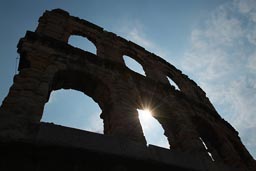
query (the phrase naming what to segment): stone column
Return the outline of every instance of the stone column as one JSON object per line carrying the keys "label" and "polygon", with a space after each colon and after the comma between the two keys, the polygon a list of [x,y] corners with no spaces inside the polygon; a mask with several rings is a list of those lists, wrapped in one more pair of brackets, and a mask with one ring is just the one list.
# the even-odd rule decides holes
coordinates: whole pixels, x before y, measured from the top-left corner
{"label": "stone column", "polygon": [[137,99],[138,94],[137,89],[133,81],[135,80],[130,79],[129,75],[127,75],[127,79],[122,79],[118,78],[115,82],[110,83],[111,87],[111,102],[107,110],[103,109],[103,113],[101,116],[104,121],[104,132],[107,134],[114,135],[119,137],[123,137],[129,139],[142,143],[146,145],[146,142],[139,119],[138,115],[137,106]]}
{"label": "stone column", "polygon": [[[111,42],[112,39],[108,41],[108,39],[104,37],[103,36],[102,40],[98,40],[97,47],[97,55],[100,57],[116,62],[124,65],[124,61],[122,57],[122,54],[118,46],[115,42]],[[107,40],[104,40],[105,39]]]}
{"label": "stone column", "polygon": [[163,128],[164,130],[164,135],[167,137],[170,147],[168,148],[172,149],[176,149],[178,145],[176,144],[175,131],[174,133],[175,124],[172,119],[166,118],[162,119],[160,118],[156,118],[159,122]]}
{"label": "stone column", "polygon": [[[108,117],[105,118],[108,119],[108,124],[107,122],[108,127],[105,131],[106,134],[112,135],[129,139],[138,142],[142,143],[146,145],[146,142],[139,119],[137,110],[134,108],[135,109],[129,108],[126,107],[128,106],[117,104],[119,103],[115,103],[112,107]],[[106,124],[106,121],[104,117],[104,124]]]}
{"label": "stone column", "polygon": [[32,132],[34,123],[39,123],[43,112],[44,105],[47,100],[48,92],[48,84],[41,81],[41,77],[43,76],[42,72],[33,68],[26,68],[21,70],[19,74],[14,77],[14,82],[11,88],[0,109],[0,122],[1,136],[7,137],[11,139],[13,138],[18,139],[31,139],[27,136],[33,136]]}
{"label": "stone column", "polygon": [[162,126],[165,131],[165,135],[169,138],[168,139],[170,146],[171,151],[172,149],[184,152],[189,153],[192,155],[196,156],[204,160],[210,160],[206,150],[205,150],[204,146],[199,138],[199,135],[196,129],[190,121],[188,115],[190,115],[188,111],[183,111],[181,107],[179,107],[175,109],[169,109],[169,113],[165,111],[165,115],[162,120],[158,119]]}

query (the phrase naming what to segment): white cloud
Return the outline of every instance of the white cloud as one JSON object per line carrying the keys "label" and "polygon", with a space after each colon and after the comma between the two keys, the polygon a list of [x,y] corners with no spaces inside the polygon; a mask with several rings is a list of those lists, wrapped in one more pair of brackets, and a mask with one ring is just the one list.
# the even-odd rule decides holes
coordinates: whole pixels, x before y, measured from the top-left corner
{"label": "white cloud", "polygon": [[[252,21],[256,23],[256,10],[254,10],[254,11],[250,13],[250,17]],[[255,5],[256,5],[256,4],[255,3]]]}
{"label": "white cloud", "polygon": [[[256,136],[253,135],[256,131],[256,119],[255,115],[256,111],[255,103],[256,99],[256,50],[256,0],[233,0],[235,1],[226,3],[219,7],[209,15],[208,19],[204,21],[192,30],[191,35],[191,47],[184,53],[184,57],[175,60],[181,60],[175,62],[181,64],[181,69],[193,79],[206,91],[207,95],[211,100],[221,115],[239,131],[243,141],[252,154],[256,157]],[[160,48],[147,38],[143,28],[139,21],[125,26],[121,34],[125,37],[165,58],[169,54]],[[158,144],[161,144],[160,139]]]}
{"label": "white cloud", "polygon": [[141,36],[143,36],[143,35],[142,31],[139,31],[139,28],[135,26],[135,27],[132,28],[127,34],[127,36],[131,38],[131,40],[132,40],[140,45],[144,47],[150,48],[154,47],[153,43],[145,38]]}
{"label": "white cloud", "polygon": [[248,32],[247,37],[248,41],[253,44],[256,45],[256,24],[255,24],[250,32]]}
{"label": "white cloud", "polygon": [[[256,119],[255,115],[256,111],[255,103],[256,99],[256,42],[256,0],[236,0],[232,3],[228,3],[224,4],[218,8],[210,15],[208,19],[195,28],[191,33],[191,48],[184,54],[182,65],[182,69],[187,73],[191,74],[193,78],[206,92],[208,97],[210,98],[222,116],[230,122],[240,133],[242,139],[253,155],[256,156],[255,145],[251,145],[256,143],[256,136],[252,136],[256,131]],[[251,134],[246,133],[249,129]]]}
{"label": "white cloud", "polygon": [[254,76],[248,76],[243,78],[243,80],[235,81],[231,83],[228,89],[230,97],[229,101],[233,103],[231,103],[231,108],[235,111],[234,114],[231,119],[235,127],[242,130],[242,129],[254,127],[256,126],[256,117],[254,117],[255,113],[256,113],[256,109],[254,106],[256,99],[256,77]]}
{"label": "white cloud", "polygon": [[242,134],[244,135],[243,138],[244,141],[246,146],[250,148],[253,155],[254,154],[256,153],[256,143],[255,145],[256,140],[256,136],[255,131],[256,131],[256,127],[249,127],[243,130],[241,130]]}
{"label": "white cloud", "polygon": [[254,53],[249,56],[248,61],[247,67],[255,72],[256,70],[256,50]]}
{"label": "white cloud", "polygon": [[235,0],[234,2],[237,7],[238,7],[239,11],[240,12],[244,14],[251,12],[251,11],[256,9],[256,1],[254,0]]}
{"label": "white cloud", "polygon": [[241,24],[239,20],[235,18],[230,18],[227,13],[223,8],[220,8],[212,17],[208,25],[210,25],[212,26],[207,29],[206,29],[204,34],[205,38],[209,40],[211,45],[220,45],[224,46],[231,45],[235,39],[239,38],[243,33],[241,26]]}
{"label": "white cloud", "polygon": [[141,22],[137,20],[135,20],[130,22],[128,21],[127,20],[125,24],[120,24],[123,26],[117,29],[116,28],[116,33],[120,34],[121,35],[128,40],[130,40],[135,43],[143,47],[149,51],[154,53],[159,56],[166,59],[168,57],[169,53],[157,45],[151,40],[146,36],[144,27],[143,26]]}
{"label": "white cloud", "polygon": [[234,5],[243,16],[244,17],[248,20],[250,21],[246,26],[247,37],[249,42],[254,44],[255,46],[256,44],[256,0],[235,0],[234,3]]}

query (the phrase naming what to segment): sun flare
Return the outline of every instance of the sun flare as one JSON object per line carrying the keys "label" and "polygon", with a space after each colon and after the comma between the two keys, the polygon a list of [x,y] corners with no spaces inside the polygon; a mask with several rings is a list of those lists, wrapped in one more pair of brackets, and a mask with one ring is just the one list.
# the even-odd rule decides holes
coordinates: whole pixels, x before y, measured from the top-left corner
{"label": "sun flare", "polygon": [[138,109],[137,110],[139,114],[139,116],[142,120],[147,121],[152,118],[152,112],[148,109],[146,109],[142,110]]}

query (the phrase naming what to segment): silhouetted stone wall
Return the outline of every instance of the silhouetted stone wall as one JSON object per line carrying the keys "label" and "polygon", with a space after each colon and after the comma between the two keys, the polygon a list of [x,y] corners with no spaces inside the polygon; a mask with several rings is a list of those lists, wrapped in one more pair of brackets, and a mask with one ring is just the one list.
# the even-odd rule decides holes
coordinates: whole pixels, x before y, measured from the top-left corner
{"label": "silhouetted stone wall", "polygon": [[[87,21],[71,16],[63,10],[56,9],[51,11],[46,11],[39,20],[39,24],[35,32],[28,31],[25,37],[21,39],[18,45],[18,51],[20,55],[19,74],[15,75],[13,84],[0,109],[0,136],[3,141],[11,141],[34,142],[37,138],[40,131],[40,122],[45,104],[48,100],[51,92],[62,88],[78,90],[93,98],[99,105],[102,110],[101,118],[104,122],[104,134],[127,139],[146,145],[146,143],[138,117],[137,109],[141,109],[146,106],[153,110],[154,116],[162,126],[167,137],[172,150],[192,155],[205,161],[205,168],[213,163],[221,163],[243,170],[255,170],[255,162],[242,143],[236,130],[218,114],[202,89],[179,70],[161,58],[130,41],[124,39],[111,32],[106,31],[102,28]],[[68,40],[71,35],[77,35],[88,38],[96,47],[97,55],[68,45]],[[141,64],[145,72],[146,76],[135,73],[126,67],[123,58],[124,54],[129,56]],[[169,82],[167,77],[171,78],[178,86],[180,90],[176,90]],[[212,161],[207,152],[211,153],[215,161]],[[208,149],[206,150],[202,141],[207,145]]]}

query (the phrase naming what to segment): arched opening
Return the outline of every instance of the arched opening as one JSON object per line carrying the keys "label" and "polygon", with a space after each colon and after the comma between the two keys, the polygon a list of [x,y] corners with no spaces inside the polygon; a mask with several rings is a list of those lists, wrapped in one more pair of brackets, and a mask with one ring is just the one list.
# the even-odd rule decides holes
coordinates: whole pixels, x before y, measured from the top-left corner
{"label": "arched opening", "polygon": [[180,89],[176,83],[170,78],[167,76],[167,78],[171,86],[172,85],[175,89],[175,90],[179,90],[180,92]]}
{"label": "arched opening", "polygon": [[143,131],[145,137],[147,142],[147,145],[150,144],[158,146],[169,149],[169,144],[167,138],[164,134],[164,131],[162,127],[158,121],[152,116],[152,112],[148,109],[140,110],[142,109],[137,109],[137,110],[139,114],[139,118]]}
{"label": "arched opening", "polygon": [[80,129],[103,134],[103,123],[100,117],[101,110],[97,103],[93,101],[93,99],[83,93],[79,91],[73,90],[68,90],[60,89],[62,90],[53,91],[50,96],[49,101],[45,105],[43,116],[40,121],[53,123],[59,125]]}
{"label": "arched opening", "polygon": [[92,52],[90,53],[96,54],[97,50],[95,45],[90,41],[86,38],[81,36],[73,35],[72,34],[69,38],[68,43],[70,45],[77,48],[81,49],[85,51]]}
{"label": "arched opening", "polygon": [[125,65],[131,70],[144,76],[146,76],[145,73],[144,69],[143,68],[140,63],[139,63],[135,60],[128,56],[124,55],[123,58],[125,62]]}

